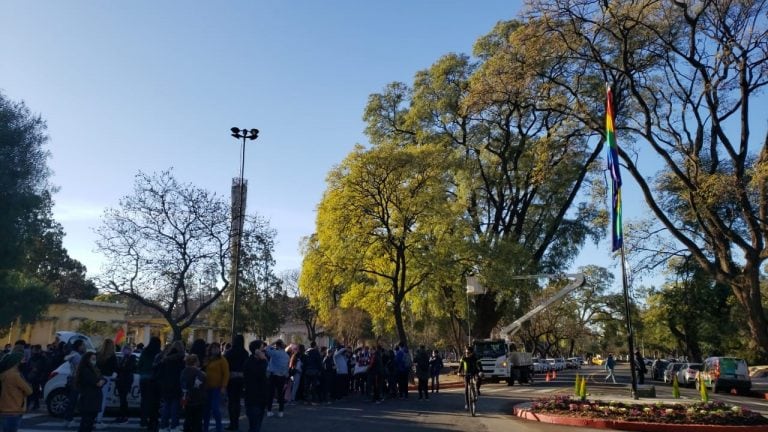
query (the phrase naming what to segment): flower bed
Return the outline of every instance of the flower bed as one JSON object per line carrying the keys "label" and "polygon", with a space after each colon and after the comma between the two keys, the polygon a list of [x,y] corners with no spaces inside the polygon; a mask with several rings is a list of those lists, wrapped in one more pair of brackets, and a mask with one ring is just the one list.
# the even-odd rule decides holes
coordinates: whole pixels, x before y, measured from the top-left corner
{"label": "flower bed", "polygon": [[567,396],[561,395],[538,400],[532,403],[529,412],[534,413],[543,413],[570,417],[652,423],[742,426],[768,425],[768,419],[760,414],[740,407],[727,405],[721,402],[700,402],[689,404],[655,404],[625,403],[613,401],[587,400],[583,401]]}

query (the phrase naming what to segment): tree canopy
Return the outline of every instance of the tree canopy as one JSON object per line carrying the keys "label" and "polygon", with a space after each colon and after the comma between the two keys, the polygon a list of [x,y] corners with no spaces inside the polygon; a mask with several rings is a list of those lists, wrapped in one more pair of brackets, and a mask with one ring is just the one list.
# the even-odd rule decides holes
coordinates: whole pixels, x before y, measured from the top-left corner
{"label": "tree canopy", "polygon": [[[233,236],[229,205],[221,197],[188,183],[180,183],[169,170],[153,175],[141,173],[137,174],[133,193],[121,199],[119,207],[106,210],[98,230],[97,248],[106,258],[103,275],[99,276],[106,291],[122,295],[158,312],[167,320],[176,340],[180,339],[182,331],[191,325],[201,312],[214,303],[230,286],[230,246]],[[274,234],[263,222],[245,226],[243,246],[244,255],[259,256],[259,251],[248,248],[257,244],[270,249]]]}

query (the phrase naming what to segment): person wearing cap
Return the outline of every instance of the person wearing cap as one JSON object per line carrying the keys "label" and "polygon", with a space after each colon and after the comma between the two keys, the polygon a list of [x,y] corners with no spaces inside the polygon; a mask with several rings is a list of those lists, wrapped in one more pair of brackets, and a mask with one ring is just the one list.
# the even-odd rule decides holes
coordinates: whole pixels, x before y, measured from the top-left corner
{"label": "person wearing cap", "polygon": [[19,367],[24,354],[16,352],[11,352],[3,357],[0,363],[0,382],[2,386],[2,392],[0,392],[0,418],[2,421],[2,430],[5,432],[15,432],[19,429],[22,417],[26,410],[27,397],[32,394],[32,388],[24,379],[21,375]]}
{"label": "person wearing cap", "polygon": [[265,345],[261,340],[254,340],[249,345],[249,350],[251,354],[244,363],[243,369],[244,396],[246,412],[249,422],[248,432],[259,432],[263,423],[264,415],[270,397],[268,388],[267,377],[267,358],[264,351]]}

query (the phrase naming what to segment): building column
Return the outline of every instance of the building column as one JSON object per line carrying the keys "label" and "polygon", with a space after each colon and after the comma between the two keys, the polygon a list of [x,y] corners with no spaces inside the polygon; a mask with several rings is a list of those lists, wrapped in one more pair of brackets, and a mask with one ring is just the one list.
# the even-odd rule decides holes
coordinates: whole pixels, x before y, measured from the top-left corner
{"label": "building column", "polygon": [[150,325],[144,325],[143,332],[143,337],[142,339],[145,347],[148,346],[151,334]]}
{"label": "building column", "polygon": [[213,329],[211,328],[210,327],[207,331],[207,337],[206,339],[207,343],[212,343],[214,340]]}

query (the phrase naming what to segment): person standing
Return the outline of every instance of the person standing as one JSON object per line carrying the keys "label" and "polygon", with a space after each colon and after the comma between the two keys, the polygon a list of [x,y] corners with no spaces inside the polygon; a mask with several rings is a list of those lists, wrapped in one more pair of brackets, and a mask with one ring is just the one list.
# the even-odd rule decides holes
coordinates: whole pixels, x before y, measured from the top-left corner
{"label": "person standing", "polygon": [[185,347],[182,341],[176,340],[164,350],[155,363],[157,377],[163,404],[162,415],[160,426],[163,429],[178,430],[180,422],[179,417],[180,402],[182,394],[181,387],[181,373],[184,368]]}
{"label": "person standing", "polygon": [[196,354],[189,354],[185,359],[185,368],[181,374],[181,383],[183,396],[182,401],[182,406],[185,415],[184,428],[184,432],[202,432],[203,414],[206,402],[206,393],[205,388],[206,377],[205,373],[200,370],[198,358]]}
{"label": "person standing", "polygon": [[604,381],[607,382],[610,378],[615,385],[616,382],[614,372],[615,365],[615,361],[613,355],[609,354],[606,360],[605,364],[605,368],[607,372],[607,375]]}
{"label": "person standing", "polygon": [[333,350],[323,346],[321,346],[320,351],[322,358],[322,369],[320,389],[320,402],[323,403],[325,402],[330,403],[335,392],[334,390],[334,386],[336,378],[336,374]]}
{"label": "person standing", "polygon": [[241,402],[243,389],[243,367],[248,357],[248,353],[244,346],[244,336],[239,334],[234,337],[233,345],[231,349],[224,354],[229,368],[229,381],[227,385],[229,423],[227,430],[234,431],[239,429],[239,423]]}
{"label": "person standing", "polygon": [[404,342],[400,342],[395,357],[398,388],[398,395],[400,399],[408,399],[408,382],[411,369],[412,361],[410,354]]}
{"label": "person standing", "polygon": [[70,370],[70,374],[67,381],[67,386],[69,389],[68,402],[65,414],[65,419],[66,423],[65,427],[69,428],[74,426],[74,413],[77,402],[78,402],[79,394],[77,387],[74,382],[74,377],[79,366],[82,356],[85,352],[85,347],[83,339],[76,339],[72,345],[72,352],[65,356],[65,361],[69,362]]}
{"label": "person standing", "polygon": [[639,350],[636,350],[634,357],[635,359],[635,364],[637,375],[638,380],[638,384],[643,385],[644,383],[644,376],[647,372],[647,368],[644,360]]}
{"label": "person standing", "polygon": [[95,353],[91,352],[86,352],[79,363],[75,377],[75,385],[79,392],[79,409],[81,416],[81,420],[78,432],[93,432],[95,420],[101,409],[103,398],[103,393],[102,389],[106,383],[96,366],[97,361]]}
{"label": "person standing", "polygon": [[249,345],[250,356],[246,361],[243,368],[244,394],[246,412],[249,422],[248,432],[260,432],[269,398],[269,385],[267,381],[267,369],[268,361],[264,349],[264,343],[260,340],[254,340]]}
{"label": "person standing", "polygon": [[31,356],[27,362],[26,379],[32,388],[33,392],[28,401],[28,409],[35,410],[39,409],[40,405],[41,390],[48,376],[49,365],[48,360],[44,354],[41,345],[33,345],[31,348]]}
{"label": "person standing", "polygon": [[97,361],[96,366],[105,382],[101,389],[102,391],[102,399],[101,408],[97,416],[95,429],[104,429],[103,419],[104,411],[107,405],[107,400],[110,391],[113,391],[113,386],[109,385],[112,381],[117,370],[117,361],[114,342],[108,338],[104,340],[102,345],[96,356]]}
{"label": "person standing", "polygon": [[347,355],[347,348],[343,345],[339,344],[333,356],[334,364],[336,373],[335,378],[334,393],[333,398],[337,400],[344,398],[348,394],[349,388],[349,369]]}
{"label": "person standing", "polygon": [[127,398],[131,391],[137,367],[137,361],[130,346],[127,343],[122,350],[122,356],[118,363],[116,372],[117,376],[115,382],[119,397],[120,403],[120,413],[118,417],[115,421],[117,423],[126,423],[128,420],[128,405]]}
{"label": "person standing", "polygon": [[429,356],[424,345],[421,345],[417,351],[414,360],[416,371],[416,375],[418,379],[418,388],[419,400],[428,400],[429,398],[428,386],[429,376]]}
{"label": "person standing", "polygon": [[156,359],[160,354],[160,338],[153,336],[146,347],[142,351],[139,358],[137,369],[140,379],[140,423],[141,427],[148,427],[152,430],[156,430],[158,426],[159,399],[156,376],[154,368],[154,363]]}
{"label": "person standing", "polygon": [[323,357],[318,349],[315,341],[311,341],[309,350],[307,350],[303,359],[304,363],[303,368],[303,387],[307,390],[304,394],[305,400],[307,402],[317,402],[321,400],[320,395],[320,387]]}
{"label": "person standing", "polygon": [[439,393],[439,378],[443,367],[443,363],[442,359],[437,350],[433,350],[431,356],[429,360],[429,365],[431,381],[431,393]]}
{"label": "person standing", "polygon": [[33,392],[32,388],[22,377],[19,369],[19,365],[23,358],[23,354],[12,352],[4,356],[0,362],[0,383],[2,390],[0,393],[0,425],[3,432],[17,432],[20,426],[22,417],[26,411],[27,399]]}
{"label": "person standing", "polygon": [[273,398],[277,397],[279,410],[278,417],[283,417],[285,402],[285,393],[284,389],[288,377],[289,361],[284,342],[279,338],[274,344],[267,349],[265,353],[268,359],[267,373],[269,374],[268,406],[267,416],[272,417]]}
{"label": "person standing", "polygon": [[219,343],[213,342],[208,346],[207,363],[205,366],[207,394],[206,403],[207,403],[204,415],[204,430],[208,431],[212,413],[216,424],[216,432],[223,432],[221,409],[221,400],[222,394],[226,394],[228,382],[230,378],[229,373],[229,365],[225,357],[221,356],[221,347]]}

